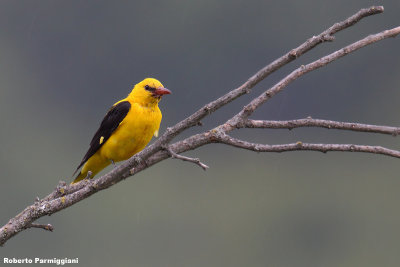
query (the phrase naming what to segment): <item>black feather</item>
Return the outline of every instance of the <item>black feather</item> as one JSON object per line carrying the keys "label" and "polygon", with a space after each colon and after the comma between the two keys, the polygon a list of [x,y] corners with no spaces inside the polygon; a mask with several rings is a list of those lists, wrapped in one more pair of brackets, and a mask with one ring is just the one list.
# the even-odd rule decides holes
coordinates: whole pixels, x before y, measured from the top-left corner
{"label": "black feather", "polygon": [[[94,155],[109,138],[113,132],[117,129],[119,125],[123,120],[125,118],[131,107],[131,105],[128,101],[124,101],[112,106],[105,116],[102,121],[99,128],[92,139],[90,143],[89,149],[83,158],[73,175],[77,172],[90,157]],[[103,137],[103,140],[100,145],[100,138]]]}

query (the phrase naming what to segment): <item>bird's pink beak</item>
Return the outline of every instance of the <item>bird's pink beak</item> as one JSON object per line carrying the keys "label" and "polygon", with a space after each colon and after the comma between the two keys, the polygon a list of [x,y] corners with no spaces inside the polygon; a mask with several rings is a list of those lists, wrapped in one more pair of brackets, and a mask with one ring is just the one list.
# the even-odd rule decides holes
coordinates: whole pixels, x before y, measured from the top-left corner
{"label": "bird's pink beak", "polygon": [[161,96],[167,94],[171,94],[171,91],[166,88],[160,87],[156,89],[153,93],[153,95],[157,96]]}

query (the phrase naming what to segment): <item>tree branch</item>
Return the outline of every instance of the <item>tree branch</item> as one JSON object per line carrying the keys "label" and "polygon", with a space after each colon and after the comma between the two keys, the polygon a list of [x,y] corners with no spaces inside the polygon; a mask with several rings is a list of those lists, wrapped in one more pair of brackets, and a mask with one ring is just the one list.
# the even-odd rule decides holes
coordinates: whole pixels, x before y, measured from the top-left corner
{"label": "tree branch", "polygon": [[181,155],[178,154],[173,151],[170,147],[171,146],[165,146],[165,148],[164,148],[172,158],[180,159],[181,160],[191,162],[196,164],[202,168],[204,170],[206,170],[210,167],[205,164],[201,162],[199,158],[192,158]]}
{"label": "tree branch", "polygon": [[383,31],[379,33],[368,36],[360,40],[332,53],[306,65],[301,66],[288,75],[283,79],[275,85],[263,93],[258,97],[254,99],[247,105],[235,116],[230,120],[229,124],[235,124],[239,121],[249,117],[254,111],[268,100],[281,91],[288,85],[295,80],[305,74],[322,67],[332,62],[337,59],[342,57],[361,48],[381,40],[388,38],[397,36],[400,32],[400,26],[392,29]]}
{"label": "tree branch", "polygon": [[379,146],[357,145],[351,144],[322,144],[304,143],[300,141],[295,143],[274,145],[263,144],[253,143],[234,138],[225,134],[218,137],[218,142],[232,146],[257,152],[283,152],[304,150],[313,151],[319,151],[325,153],[329,151],[354,152],[361,152],[379,154],[393,157],[400,158],[400,151],[393,150],[389,149]]}
{"label": "tree branch", "polygon": [[[253,121],[248,119],[255,109],[279,92],[291,82],[304,74],[321,67],[360,48],[383,39],[396,36],[400,31],[400,27],[369,36],[329,55],[295,70],[274,86],[259,96],[255,98],[238,113],[225,123],[211,130],[191,136],[183,140],[170,144],[173,139],[185,130],[200,124],[202,119],[241,96],[251,92],[252,88],[269,75],[312,49],[323,42],[332,41],[334,34],[355,24],[365,17],[383,12],[383,7],[372,7],[362,10],[345,20],[335,24],[320,34],[309,39],[299,46],[293,49],[260,70],[239,87],[229,92],[204,106],[185,119],[173,126],[168,128],[164,134],[152,144],[106,174],[95,180],[86,179],[76,184],[68,185],[61,181],[51,194],[27,207],[0,229],[0,246],[18,233],[28,228],[42,228],[47,230],[54,229],[48,225],[32,224],[38,219],[46,215],[51,215],[119,182],[142,171],[163,160],[172,157],[195,163],[204,168],[208,167],[199,160],[183,156],[178,154],[212,143],[223,143],[237,147],[266,152],[279,152],[297,150],[340,151],[353,151],[375,153],[397,157],[400,152],[380,147],[370,146],[327,144],[306,144],[299,142],[294,144],[278,145],[266,145],[250,143],[230,137],[226,134],[235,129],[246,127],[268,128],[268,121]],[[348,131],[346,123],[339,127],[339,122],[319,121],[303,122],[296,124],[306,126],[331,127]],[[379,126],[355,124],[353,128],[362,131],[384,133],[389,132],[398,134],[398,129],[394,127],[388,127],[380,132],[374,128]]]}
{"label": "tree branch", "polygon": [[294,120],[280,121],[255,120],[247,119],[242,123],[241,127],[252,128],[262,128],[283,129],[287,129],[291,130],[295,128],[306,127],[320,127],[330,129],[335,129],[362,132],[388,134],[393,136],[397,136],[400,132],[400,127],[381,126],[375,125],[357,123],[349,122],[341,122],[329,120],[315,119],[309,117],[307,118]]}
{"label": "tree branch", "polygon": [[31,223],[29,226],[28,224],[26,228],[40,228],[51,232],[55,229],[54,228],[51,224],[39,224]]}

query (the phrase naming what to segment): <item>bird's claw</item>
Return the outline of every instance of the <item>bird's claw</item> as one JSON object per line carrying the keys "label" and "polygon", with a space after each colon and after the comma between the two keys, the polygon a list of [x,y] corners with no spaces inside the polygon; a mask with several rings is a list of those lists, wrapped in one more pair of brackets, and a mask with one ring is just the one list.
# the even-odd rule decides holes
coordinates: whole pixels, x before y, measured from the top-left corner
{"label": "bird's claw", "polygon": [[110,158],[111,163],[113,166],[113,168],[116,168],[117,166],[115,162],[111,159]]}

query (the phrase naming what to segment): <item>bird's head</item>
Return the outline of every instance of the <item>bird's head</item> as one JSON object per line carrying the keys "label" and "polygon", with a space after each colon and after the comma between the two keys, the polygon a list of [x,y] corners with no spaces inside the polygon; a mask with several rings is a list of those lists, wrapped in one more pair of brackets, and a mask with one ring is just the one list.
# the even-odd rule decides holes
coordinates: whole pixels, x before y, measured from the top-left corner
{"label": "bird's head", "polygon": [[151,105],[156,105],[161,99],[163,95],[167,94],[171,94],[171,91],[165,88],[164,87],[161,83],[161,82],[153,78],[147,78],[135,85],[132,91],[129,96],[134,100],[132,101],[134,101],[146,106]]}

